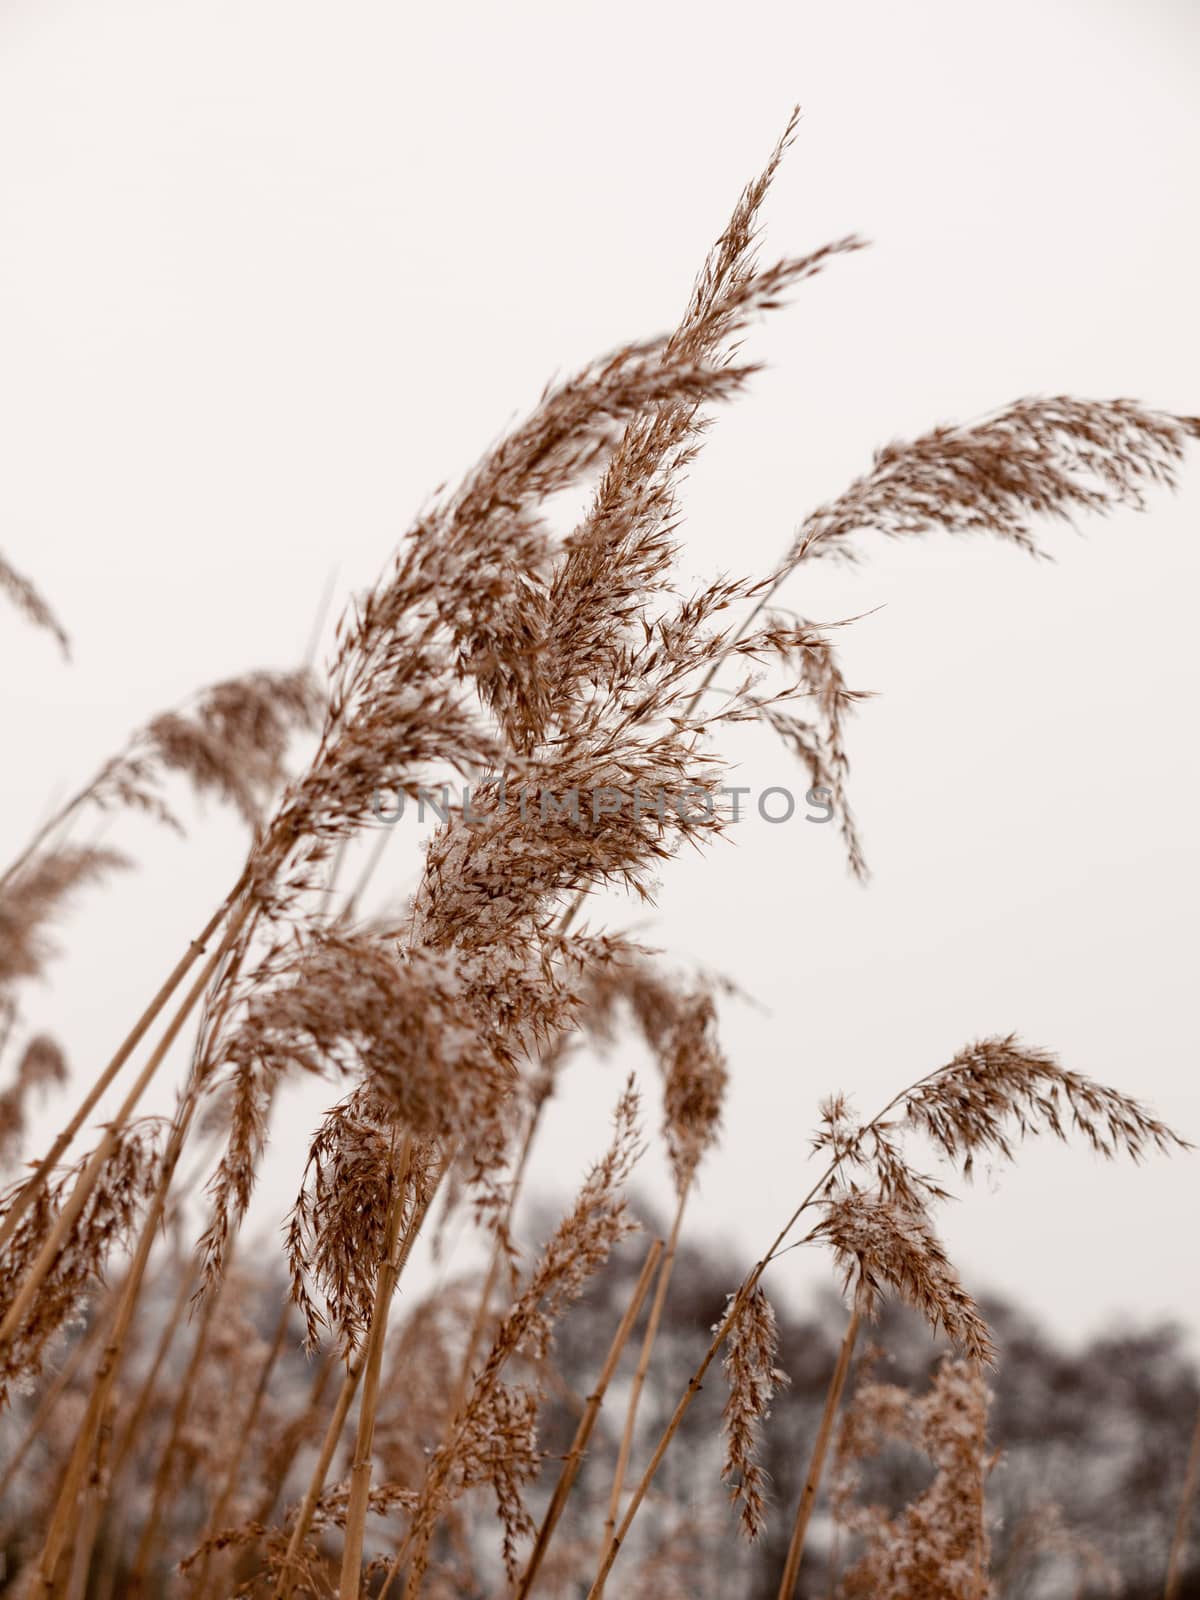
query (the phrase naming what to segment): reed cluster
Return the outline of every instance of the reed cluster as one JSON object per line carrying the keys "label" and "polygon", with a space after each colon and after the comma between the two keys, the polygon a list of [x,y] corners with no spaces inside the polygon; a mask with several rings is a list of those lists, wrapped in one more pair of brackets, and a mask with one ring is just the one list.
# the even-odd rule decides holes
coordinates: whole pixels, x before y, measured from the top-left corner
{"label": "reed cluster", "polygon": [[[27,844],[0,879],[0,1000],[8,1086],[0,1097],[0,1154],[17,1172],[0,1201],[0,1400],[22,1418],[6,1488],[12,1593],[33,1597],[425,1596],[688,1592],[686,1541],[657,1549],[640,1536],[657,1477],[711,1364],[726,1377],[723,1478],[747,1539],[776,1514],[794,1521],[779,1597],[793,1596],[861,1325],[887,1295],[905,1300],[953,1350],[920,1399],[861,1383],[839,1443],[834,1503],[859,1552],[841,1580],[843,1595],[988,1596],[986,1368],[996,1353],[984,1318],[938,1238],[936,1209],[978,1158],[1012,1159],[1026,1135],[1079,1136],[1104,1157],[1141,1157],[1182,1143],[1142,1105],[1009,1036],[975,1042],[865,1120],[839,1095],[825,1103],[808,1190],[730,1296],[696,1372],[656,1375],[679,1399],[651,1448],[639,1413],[696,1174],[716,1149],[732,1071],[719,1039],[720,982],[674,972],[628,935],[584,920],[598,892],[616,887],[649,902],[655,877],[685,845],[710,846],[726,831],[721,736],[726,723],[755,720],[773,730],[832,801],[852,872],[865,876],[864,849],[848,801],[847,722],[859,700],[837,660],[838,631],[782,606],[814,559],[860,559],[872,535],[988,534],[1040,555],[1045,522],[1132,506],[1169,485],[1200,422],[1122,400],[1023,399],[985,419],[887,445],[842,496],[808,515],[771,571],[680,588],[681,484],[719,408],[742,395],[756,369],[738,353],[743,330],[863,246],[856,237],[762,265],[759,213],[797,119],[740,198],[671,334],[626,345],[547,388],[536,408],[418,517],[376,584],[346,609],[327,672],[249,673],[151,721]],[[20,993],[53,959],[49,930],[71,899],[129,862],[68,838],[88,808],[133,808],[177,827],[181,783],[231,805],[251,834],[244,868],[108,1060],[68,1065],[52,1037],[24,1037]],[[785,1389],[767,1284],[796,1245],[828,1249],[844,1281],[848,1324],[799,1505],[772,1508],[757,1443]],[[511,1219],[536,1158],[544,1109],[580,1043],[612,1048],[633,1029],[661,1079],[657,1113],[632,1078],[619,1094],[611,1136],[558,1225],[530,1261],[516,1249]],[[653,1136],[663,1140],[678,1200],[668,1238],[652,1243],[565,1456],[547,1461],[538,1425],[556,1385],[554,1330],[635,1225],[626,1194],[640,1154]],[[380,785],[408,795],[451,775],[472,784],[471,802],[438,825],[403,914],[372,919],[338,881],[347,848],[370,827]],[[325,1079],[339,1096],[311,1137],[277,1279],[242,1262],[239,1243],[278,1102],[303,1074]],[[396,1291],[429,1217],[462,1217],[487,1238],[488,1269],[413,1306]],[[890,1431],[927,1454],[936,1472],[926,1493],[894,1517],[855,1502],[853,1463]],[[501,798],[607,789],[665,795],[664,806],[577,817]],[[30,1097],[89,1085],[48,1151],[17,1170]],[[190,1043],[170,1117],[146,1117],[141,1102],[181,1036]],[[34,624],[66,638],[33,587],[0,560],[0,586]],[[584,506],[572,532],[557,533],[549,502],[572,491]],[[124,1095],[99,1126],[92,1114],[109,1089]]]}

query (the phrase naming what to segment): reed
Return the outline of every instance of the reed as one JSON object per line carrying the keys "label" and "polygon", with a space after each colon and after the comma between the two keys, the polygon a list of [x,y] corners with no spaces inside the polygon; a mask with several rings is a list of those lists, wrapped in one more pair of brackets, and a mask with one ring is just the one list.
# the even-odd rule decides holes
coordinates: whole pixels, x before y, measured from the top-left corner
{"label": "reed", "polygon": [[[863,248],[857,236],[762,265],[762,204],[797,129],[797,115],[737,202],[671,333],[626,344],[549,386],[536,406],[418,515],[376,583],[346,607],[325,673],[247,673],[155,718],[26,841],[0,879],[0,1051],[18,1043],[16,1075],[0,1096],[0,1158],[21,1150],[30,1098],[63,1087],[69,1069],[53,1037],[27,1034],[20,997],[54,957],[48,931],[76,893],[105,879],[126,857],[68,843],[67,831],[86,811],[136,811],[178,827],[174,784],[221,799],[249,828],[246,861],[106,1064],[94,1072],[56,1140],[0,1198],[0,1381],[5,1399],[42,1384],[17,1465],[43,1426],[52,1446],[21,1548],[21,1594],[82,1600],[94,1572],[100,1593],[181,1592],[196,1600],[328,1594],[443,1600],[472,1593],[604,1592],[694,1403],[719,1356],[727,1385],[720,1475],[743,1536],[760,1540],[771,1516],[763,1431],[787,1390],[767,1280],[792,1248],[824,1249],[842,1280],[850,1317],[813,1441],[777,1594],[794,1595],[861,1324],[889,1298],[908,1303],[952,1350],[921,1400],[860,1384],[842,1428],[893,1426],[934,1464],[933,1483],[907,1510],[885,1519],[836,1485],[835,1509],[859,1543],[839,1591],[981,1600],[995,1592],[987,1524],[987,1323],[937,1235],[937,1210],[978,1160],[1014,1160],[1026,1136],[1077,1137],[1106,1159],[1178,1150],[1183,1142],[1145,1107],[1008,1035],[978,1040],[862,1122],[840,1093],[824,1104],[809,1182],[775,1238],[734,1289],[647,1460],[640,1460],[647,1389],[681,1384],[660,1338],[703,1164],[717,1159],[732,1075],[718,1031],[727,984],[675,971],[624,932],[585,924],[582,913],[614,887],[644,907],[674,856],[718,844],[732,819],[722,800],[726,725],[752,721],[777,737],[833,805],[851,874],[866,878],[866,852],[849,800],[849,722],[862,701],[838,661],[843,622],[819,625],[780,603],[818,559],[861,560],[870,537],[988,536],[1041,556],[1047,523],[1147,506],[1151,490],[1172,487],[1200,421],[1120,400],[1021,399],[981,419],[885,445],[845,492],[809,513],[765,573],[682,586],[682,484],[720,408],[743,397],[758,370],[739,353],[746,329]],[[556,1333],[634,1227],[628,1185],[649,1143],[660,1146],[676,1192],[668,1240],[654,1242],[625,1304],[553,1487],[538,1506],[546,1409],[565,1398],[553,1358]],[[609,1142],[547,1239],[522,1251],[518,1202],[542,1161],[544,1112],[579,1048],[616,1049],[638,1035],[662,1093],[649,1135],[645,1086],[626,1080]],[[319,1077],[332,1092],[299,1170],[279,1268],[320,1365],[297,1385],[285,1308],[261,1337],[242,1261],[261,1257],[242,1237],[278,1106],[301,1077]],[[372,830],[379,791],[409,796],[452,776],[472,782],[471,805],[447,805],[402,912],[363,913],[386,833],[349,894],[338,886],[352,847]],[[483,1236],[488,1265],[409,1308],[403,1277],[435,1205]],[[688,1592],[687,1523],[649,1552],[627,1591]],[[170,1119],[146,1119],[141,1102],[188,1029],[192,1051]],[[38,592],[0,559],[0,587],[35,624],[66,640]],[[166,1220],[195,1234],[189,1262],[150,1271]],[[648,1301],[627,1398],[615,1419],[605,1403]],[[68,1154],[126,1068],[124,1096],[72,1165]],[[1167,1579],[1176,1584],[1195,1477],[1194,1450]],[[580,817],[562,798],[607,793],[619,799]],[[580,512],[566,537],[550,514],[574,494]],[[200,1309],[187,1360],[182,1335],[192,1289]],[[70,1431],[50,1425],[77,1400]],[[194,1466],[196,1494],[175,1493]]]}

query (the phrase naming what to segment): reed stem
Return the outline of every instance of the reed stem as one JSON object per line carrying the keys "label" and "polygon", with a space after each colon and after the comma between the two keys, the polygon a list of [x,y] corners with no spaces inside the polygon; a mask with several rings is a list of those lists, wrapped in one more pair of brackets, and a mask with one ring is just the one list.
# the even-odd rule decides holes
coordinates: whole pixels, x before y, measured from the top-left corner
{"label": "reed stem", "polygon": [[860,1314],[857,1306],[852,1309],[839,1352],[832,1380],[827,1390],[821,1419],[794,1523],[784,1568],[776,1600],[792,1600],[798,1578],[807,1531],[822,1475],[835,1420],[847,1379],[860,1323]]}
{"label": "reed stem", "polygon": [[1184,1575],[1183,1562],[1188,1539],[1189,1525],[1198,1483],[1200,1483],[1200,1410],[1194,1427],[1179,1509],[1169,1554],[1167,1575],[1164,1591],[1164,1600],[1177,1600]]}
{"label": "reed stem", "polygon": [[[245,919],[248,908],[244,905],[228,926],[224,939],[209,957],[125,1099],[78,1178],[0,1324],[0,1351],[17,1334],[35,1297],[99,1181],[104,1167],[116,1148],[120,1134],[195,1007]],[[24,1210],[36,1189],[30,1190],[48,1170],[49,1155],[22,1192]],[[190,959],[175,970],[182,975],[192,963]],[[54,1148],[65,1148],[63,1134]],[[193,948],[196,955],[203,947],[197,942]],[[170,996],[164,985],[163,1002]]]}
{"label": "reed stem", "polygon": [[633,1379],[604,1528],[605,1546],[611,1539],[615,1530],[621,1494],[632,1449],[641,1394],[647,1377],[653,1348],[662,1317],[690,1186],[690,1176],[680,1194],[643,1339],[637,1368]]}
{"label": "reed stem", "polygon": [[645,1299],[664,1248],[663,1241],[657,1238],[652,1244],[622,1319],[615,1333],[595,1388],[590,1394],[550,1502],[538,1532],[530,1559],[514,1593],[513,1600],[527,1600],[570,1492],[576,1479],[608,1387]]}
{"label": "reed stem", "polygon": [[364,1379],[360,1406],[343,1547],[339,1600],[358,1600],[361,1582],[361,1564],[370,1491],[372,1451],[384,1345],[391,1302],[396,1285],[397,1269],[395,1253],[404,1211],[413,1144],[411,1136],[406,1136],[399,1160],[399,1171],[390,1175],[391,1193],[383,1256],[376,1277],[375,1295],[364,1358]]}

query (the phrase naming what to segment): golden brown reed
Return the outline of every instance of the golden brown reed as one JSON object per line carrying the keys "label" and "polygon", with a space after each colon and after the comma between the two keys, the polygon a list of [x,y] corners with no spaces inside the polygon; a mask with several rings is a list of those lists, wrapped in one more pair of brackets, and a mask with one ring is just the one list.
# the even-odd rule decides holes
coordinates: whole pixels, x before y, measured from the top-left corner
{"label": "golden brown reed", "polygon": [[[855,237],[764,267],[756,260],[761,206],[797,123],[794,116],[761,175],[745,188],[672,334],[623,346],[547,389],[534,409],[416,519],[387,570],[340,620],[324,689],[306,673],[250,673],[157,718],[39,831],[0,880],[0,990],[5,1042],[17,1016],[14,991],[47,963],[46,928],[75,888],[122,863],[114,854],[67,845],[64,832],[84,806],[129,807],[173,823],[172,777],[232,805],[252,829],[246,867],[88,1091],[46,1156],[0,1200],[0,1375],[6,1388],[35,1382],[66,1332],[90,1315],[87,1354],[58,1395],[52,1462],[20,1545],[22,1594],[76,1598],[94,1565],[112,1593],[181,1593],[192,1599],[399,1592],[407,1599],[604,1587],[713,1360],[724,1357],[724,1477],[748,1537],[761,1535],[769,1512],[760,1433],[783,1382],[764,1274],[795,1245],[827,1246],[846,1280],[850,1320],[815,1442],[778,1593],[792,1595],[859,1324],[887,1294],[906,1300],[959,1349],[921,1402],[863,1389],[857,1403],[874,1437],[895,1428],[929,1454],[937,1473],[926,1493],[895,1518],[836,1502],[862,1543],[844,1594],[987,1595],[985,1322],[936,1235],[935,1208],[979,1157],[1011,1159],[1025,1134],[1080,1135],[1103,1157],[1177,1148],[1179,1139],[1140,1105],[1006,1036],[974,1044],[861,1124],[835,1095],[814,1141],[822,1172],[729,1300],[705,1356],[644,1461],[638,1423],[690,1194],[719,1137],[730,1071],[717,1034],[719,982],[672,976],[628,937],[574,926],[590,898],[614,886],[650,903],[656,873],[683,848],[723,836],[721,728],[752,719],[770,727],[833,801],[852,872],[865,876],[865,853],[848,802],[847,716],[863,699],[841,673],[837,633],[777,606],[780,589],[811,559],[860,557],[860,534],[986,533],[1040,555],[1037,521],[1142,506],[1151,486],[1169,486],[1198,423],[1121,400],[1025,399],[983,420],[887,446],[847,492],[807,517],[766,577],[719,577],[689,593],[678,585],[682,481],[719,406],[741,396],[756,369],[736,354],[749,323],[862,243]],[[619,1100],[613,1142],[528,1268],[518,1250],[513,1217],[542,1120],[578,1041],[612,1042],[632,1020],[663,1078],[662,1140],[677,1196],[673,1223],[625,1311],[542,1518],[534,1514],[556,1327],[631,1227],[626,1186],[642,1144],[633,1079]],[[272,1305],[269,1338],[234,1258],[279,1099],[299,1073],[325,1079],[341,1094],[313,1134],[285,1244],[297,1325]],[[379,792],[411,795],[454,774],[473,786],[434,831],[403,915],[368,919],[331,891],[347,846],[373,825]],[[482,1228],[493,1249],[482,1284],[453,1282],[398,1318],[397,1286],[435,1205]],[[627,1556],[620,1593],[685,1594],[699,1520],[684,1518]],[[0,1149],[21,1141],[27,1095],[62,1078],[53,1042],[31,1039],[0,1105]],[[139,1119],[140,1099],[197,1007],[201,1018],[172,1118]],[[167,1216],[193,1220],[184,1154],[196,1156],[205,1214],[191,1266],[163,1265],[156,1232]],[[155,1027],[158,1040],[89,1154],[63,1164],[93,1109]],[[644,1299],[645,1324],[609,1463],[597,1423]],[[300,1323],[326,1356],[290,1413],[278,1375],[293,1356]],[[606,790],[653,800],[574,817],[561,798]],[[58,629],[32,590],[0,562],[0,583],[40,625]],[[587,499],[572,532],[557,535],[546,502],[569,491]],[[292,737],[309,732],[315,745],[298,773],[286,762]],[[184,1306],[195,1285],[202,1304],[183,1360]],[[915,1163],[913,1143],[934,1155],[934,1175]]]}

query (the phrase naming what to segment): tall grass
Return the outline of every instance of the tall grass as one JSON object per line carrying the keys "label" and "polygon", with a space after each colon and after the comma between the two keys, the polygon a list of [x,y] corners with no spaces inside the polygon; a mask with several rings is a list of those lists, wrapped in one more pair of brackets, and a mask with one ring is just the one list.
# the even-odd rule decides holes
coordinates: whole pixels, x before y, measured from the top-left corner
{"label": "tall grass", "polygon": [[[838,631],[775,605],[815,559],[859,559],[868,535],[985,534],[1041,554],[1044,523],[1132,506],[1168,486],[1200,423],[1123,400],[1023,399],[978,422],[887,445],[842,496],[808,515],[771,571],[680,589],[681,482],[719,408],[741,396],[756,370],[738,354],[742,332],[862,246],[854,237],[762,266],[757,251],[760,206],[796,127],[795,117],[710,252],[674,332],[621,347],[561,382],[415,522],[376,585],[346,609],[326,675],[252,673],[154,721],[27,844],[0,881],[0,986],[10,1050],[21,1041],[19,991],[51,958],[45,932],[70,895],[123,863],[66,841],[72,819],[92,807],[132,807],[175,822],[167,794],[181,778],[233,805],[251,829],[246,865],[106,1063],[81,1063],[86,1092],[52,1145],[0,1201],[0,1387],[43,1395],[20,1456],[41,1463],[24,1484],[13,1591],[27,1596],[387,1594],[625,1593],[642,1510],[711,1364],[721,1356],[727,1381],[724,1476],[744,1535],[757,1538],[771,1510],[756,1444],[774,1397],[784,1391],[766,1282],[772,1263],[799,1244],[827,1248],[844,1277],[849,1322],[799,1506],[778,1596],[793,1595],[860,1323],[889,1294],[911,1303],[956,1349],[914,1425],[939,1474],[921,1504],[888,1524],[859,1517],[860,1553],[845,1593],[987,1595],[985,1367],[995,1356],[987,1325],[936,1235],[935,1209],[979,1155],[1009,1160],[1026,1134],[1081,1137],[1107,1158],[1177,1148],[1179,1138],[1140,1104],[1008,1036],[975,1042],[864,1122],[835,1094],[814,1139],[820,1174],[739,1286],[649,1456],[639,1456],[639,1411],[697,1170],[716,1150],[729,1078],[712,981],[676,978],[626,935],[580,922],[591,896],[614,885],[648,901],[653,876],[686,845],[714,845],[729,825],[720,742],[727,723],[755,719],[773,730],[835,807],[851,872],[865,875],[865,853],[848,801],[847,723],[858,701],[837,660]],[[678,1195],[670,1239],[653,1245],[547,1500],[538,1422],[554,1383],[554,1328],[633,1226],[627,1184],[647,1141],[643,1088],[630,1080],[616,1105],[612,1138],[531,1266],[520,1263],[510,1225],[564,1061],[580,1038],[609,1039],[633,1024],[662,1076],[660,1128]],[[238,1245],[277,1102],[306,1073],[343,1091],[314,1132],[284,1244],[291,1297],[319,1364],[311,1385],[284,1384],[298,1324],[271,1307],[264,1338]],[[411,795],[453,773],[473,789],[437,828],[402,919],[364,918],[336,882],[346,846],[371,826],[379,789]],[[454,1284],[411,1310],[395,1291],[436,1207],[469,1217],[491,1242],[481,1285]],[[4,1149],[20,1148],[28,1098],[67,1079],[54,1040],[28,1039],[0,1105]],[[144,1093],[195,1016],[191,1057],[167,1121],[140,1115]],[[616,1461],[588,1449],[623,1357],[634,1365],[618,1418]],[[37,592],[0,562],[0,583],[33,621],[62,634]],[[547,502],[574,490],[587,504],[569,537],[555,533]],[[120,1107],[73,1156],[102,1093],[128,1082]],[[302,771],[286,766],[290,735],[305,729],[316,745]],[[555,1537],[584,1485],[592,1508]],[[932,1176],[917,1167],[912,1140],[937,1158]],[[570,815],[563,796],[611,798]],[[646,1306],[636,1360],[625,1353]],[[72,1381],[53,1376],[67,1346]]]}

